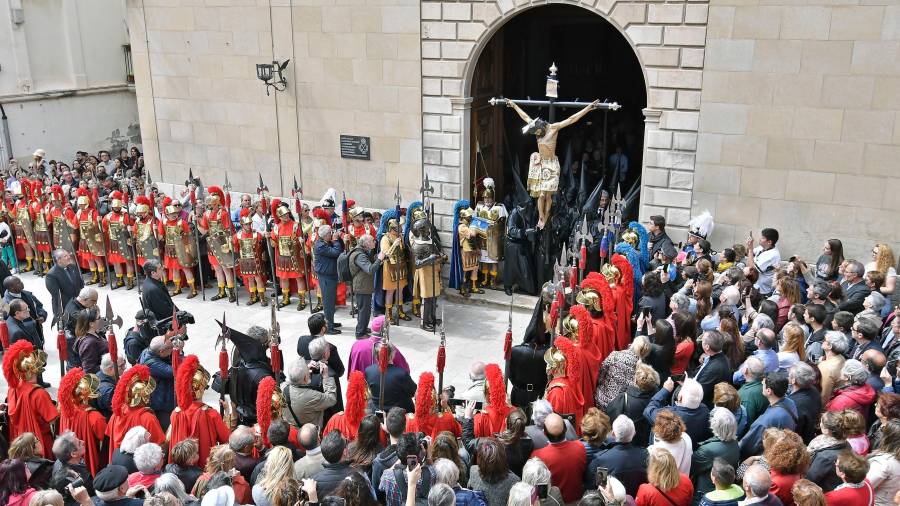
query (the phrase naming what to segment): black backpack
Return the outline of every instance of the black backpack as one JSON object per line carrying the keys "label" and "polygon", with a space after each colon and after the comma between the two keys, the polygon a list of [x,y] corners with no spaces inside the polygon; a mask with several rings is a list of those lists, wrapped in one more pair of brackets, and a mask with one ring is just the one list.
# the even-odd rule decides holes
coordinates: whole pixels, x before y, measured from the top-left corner
{"label": "black backpack", "polygon": [[350,267],[350,255],[357,249],[345,250],[340,253],[337,259],[337,273],[339,282],[344,283],[348,283],[352,282],[352,273]]}

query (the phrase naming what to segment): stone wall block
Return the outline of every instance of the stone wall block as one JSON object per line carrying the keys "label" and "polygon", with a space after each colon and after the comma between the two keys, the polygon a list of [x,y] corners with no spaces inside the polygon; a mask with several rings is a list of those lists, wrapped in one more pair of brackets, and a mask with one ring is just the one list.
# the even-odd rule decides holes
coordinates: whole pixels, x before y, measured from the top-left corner
{"label": "stone wall block", "polygon": [[422,35],[422,39],[436,39],[451,40],[456,38],[457,31],[456,28],[456,24],[452,23],[432,22],[430,21],[421,23]]}
{"label": "stone wall block", "polygon": [[687,191],[679,190],[656,188],[647,188],[644,195],[648,198],[647,203],[653,205],[668,207],[691,208],[691,192]]}
{"label": "stone wall block", "polygon": [[671,171],[669,175],[669,188],[691,190],[693,186],[693,172],[675,171]]}
{"label": "stone wall block", "polygon": [[731,40],[715,39],[707,41],[704,69],[712,70],[733,71],[748,71],[752,69],[754,60],[754,51],[755,41],[751,40]]}
{"label": "stone wall block", "polygon": [[655,45],[662,44],[663,32],[663,27],[659,26],[630,26],[626,29],[626,33],[635,45]]}
{"label": "stone wall block", "polygon": [[682,130],[697,131],[700,120],[700,113],[694,112],[668,111],[664,111],[661,118],[660,125],[662,128],[670,130]]}
{"label": "stone wall block", "polygon": [[664,38],[666,44],[674,45],[693,46],[703,46],[706,41],[706,26],[666,26]]}
{"label": "stone wall block", "polygon": [[657,187],[664,188],[668,186],[669,182],[669,171],[666,169],[648,167],[643,171],[642,178],[642,184],[651,187]]}
{"label": "stone wall block", "polygon": [[[675,4],[650,4],[648,7],[647,18],[649,23],[672,24],[680,24],[684,18],[685,8],[683,5]],[[688,6],[691,7],[699,7],[697,6]]]}
{"label": "stone wall block", "polygon": [[626,27],[633,24],[643,23],[646,19],[646,15],[647,5],[638,3],[624,3],[620,2],[614,6],[611,15],[612,19],[621,27]]}

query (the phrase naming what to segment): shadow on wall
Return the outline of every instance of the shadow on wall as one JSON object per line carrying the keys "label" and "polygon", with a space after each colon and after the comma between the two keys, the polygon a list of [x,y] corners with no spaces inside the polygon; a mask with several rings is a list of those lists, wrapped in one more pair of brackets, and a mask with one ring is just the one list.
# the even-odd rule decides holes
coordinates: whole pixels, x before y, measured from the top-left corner
{"label": "shadow on wall", "polygon": [[130,149],[131,146],[142,146],[141,132],[139,123],[132,123],[127,127],[127,131],[123,134],[119,128],[114,129],[109,136],[105,139],[110,147],[110,152],[116,154],[122,149]]}

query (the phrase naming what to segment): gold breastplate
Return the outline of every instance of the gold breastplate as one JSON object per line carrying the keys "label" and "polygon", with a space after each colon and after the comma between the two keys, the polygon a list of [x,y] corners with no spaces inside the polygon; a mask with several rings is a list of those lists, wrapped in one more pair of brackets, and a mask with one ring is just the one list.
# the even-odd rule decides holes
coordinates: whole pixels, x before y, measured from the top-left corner
{"label": "gold breastplate", "polygon": [[241,258],[256,258],[256,251],[257,243],[255,238],[252,236],[248,238],[239,238],[239,253]]}
{"label": "gold breastplate", "polygon": [[121,221],[110,219],[108,223],[109,223],[109,234],[111,238],[116,237],[123,231],[124,227]]}
{"label": "gold breastplate", "polygon": [[36,218],[34,222],[34,227],[36,231],[40,231],[42,232],[47,231],[47,225],[45,217],[43,213],[39,211],[36,215]]}
{"label": "gold breastplate", "polygon": [[294,238],[291,236],[278,236],[278,247],[280,256],[293,256],[293,248]]}
{"label": "gold breastplate", "polygon": [[152,234],[152,227],[151,223],[138,222],[136,225],[136,234],[139,241],[145,241],[149,239]]}
{"label": "gold breastplate", "polygon": [[16,218],[16,224],[21,226],[26,223],[30,222],[30,216],[26,207],[21,207],[17,209]]}
{"label": "gold breastplate", "polygon": [[222,222],[216,217],[209,215],[207,221],[209,227],[207,232],[211,235],[215,235],[220,233],[224,231],[224,227],[222,226]]}
{"label": "gold breastplate", "polygon": [[176,240],[180,240],[182,236],[182,231],[180,226],[174,225],[168,225],[168,223],[165,227],[165,234],[166,242],[170,244],[174,243]]}

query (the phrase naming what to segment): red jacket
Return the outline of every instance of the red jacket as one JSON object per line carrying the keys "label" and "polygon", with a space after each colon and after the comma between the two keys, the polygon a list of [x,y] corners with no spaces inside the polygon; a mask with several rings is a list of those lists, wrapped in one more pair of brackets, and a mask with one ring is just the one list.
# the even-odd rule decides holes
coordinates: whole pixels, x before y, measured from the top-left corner
{"label": "red jacket", "polygon": [[826,503],[830,506],[874,506],[874,492],[868,480],[864,480],[861,486],[856,487],[844,485],[840,486],[834,490],[825,494]]}
{"label": "red jacket", "polygon": [[666,491],[664,496],[662,492],[652,484],[647,483],[640,485],[635,500],[637,506],[689,506],[693,497],[694,489],[693,485],[689,477],[682,473],[680,476],[679,484],[673,489]]}
{"label": "red jacket", "polygon": [[551,443],[546,447],[533,451],[531,456],[540,458],[550,470],[552,481],[559,488],[566,503],[574,502],[580,499],[583,493],[583,476],[587,463],[586,449],[581,442],[577,441],[565,441],[558,443]]}
{"label": "red jacket", "polygon": [[857,411],[867,419],[870,408],[877,398],[877,394],[872,386],[868,384],[864,384],[861,386],[851,386],[835,390],[833,397],[826,405],[826,411],[838,411],[846,409],[853,409]]}

